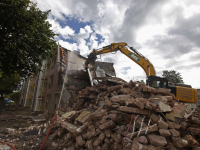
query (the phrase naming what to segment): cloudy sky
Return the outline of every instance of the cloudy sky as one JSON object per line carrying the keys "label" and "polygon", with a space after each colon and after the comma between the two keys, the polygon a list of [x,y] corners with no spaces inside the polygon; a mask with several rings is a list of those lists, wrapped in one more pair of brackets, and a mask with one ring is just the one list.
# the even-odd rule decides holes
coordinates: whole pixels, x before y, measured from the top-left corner
{"label": "cloudy sky", "polygon": [[[158,76],[162,76],[162,70],[175,70],[181,73],[182,76],[185,83],[191,85],[195,88],[200,88],[200,0],[55,0],[32,0],[36,2],[39,8],[44,11],[51,9],[51,11],[48,20],[52,25],[52,30],[60,36],[54,38],[64,47],[70,50],[79,50],[82,55],[85,56],[90,53],[93,48],[97,49],[110,44],[113,42],[126,42],[130,46],[134,47],[151,61],[155,68]],[[117,76],[127,80],[145,80],[146,76],[144,71],[132,61],[121,53],[117,52],[116,54],[106,54],[102,55],[102,61],[113,62],[116,70]]]}

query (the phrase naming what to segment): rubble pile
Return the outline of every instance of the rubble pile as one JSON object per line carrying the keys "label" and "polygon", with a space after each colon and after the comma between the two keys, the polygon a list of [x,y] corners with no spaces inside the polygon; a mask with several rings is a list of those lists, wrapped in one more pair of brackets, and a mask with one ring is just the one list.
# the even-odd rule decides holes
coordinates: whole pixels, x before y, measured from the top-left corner
{"label": "rubble pile", "polygon": [[[108,79],[110,80],[103,81],[103,80],[96,85],[79,90],[75,87],[69,86],[72,96],[70,102],[67,102],[68,107],[66,112],[60,111],[56,121],[44,146],[43,149],[55,149],[76,150],[80,149],[97,150],[150,150],[161,149],[176,150],[189,149],[200,150],[199,141],[200,143],[200,111],[192,111],[188,105],[177,101],[174,95],[170,93],[170,90],[161,88],[157,89],[147,86],[143,83],[130,81],[129,83]],[[32,123],[40,120],[44,121],[38,125],[33,125],[28,128],[22,128],[18,130],[9,129],[8,133],[14,136],[12,140],[5,137],[5,142],[12,141],[13,145],[20,149],[39,149],[39,147],[42,143],[50,128],[51,124],[50,122],[45,122],[43,116],[39,116],[32,118]]]}
{"label": "rubble pile", "polygon": [[[57,136],[65,138],[65,147],[70,150],[76,149],[101,150],[111,149],[120,150],[131,150],[144,149],[142,150],[167,149],[171,150],[180,149],[200,149],[199,142],[200,142],[199,137],[200,133],[199,124],[200,123],[199,112],[191,111],[189,107],[175,100],[175,96],[171,94],[169,89],[165,89],[161,88],[157,89],[147,86],[143,83],[130,81],[129,83],[112,82],[112,84],[107,82],[103,84],[99,84],[92,87],[87,87],[79,92],[78,96],[79,98],[73,106],[73,110],[63,114],[62,116],[57,118],[57,124],[60,126],[53,136],[53,138]],[[53,141],[52,145],[55,149],[60,146]]]}

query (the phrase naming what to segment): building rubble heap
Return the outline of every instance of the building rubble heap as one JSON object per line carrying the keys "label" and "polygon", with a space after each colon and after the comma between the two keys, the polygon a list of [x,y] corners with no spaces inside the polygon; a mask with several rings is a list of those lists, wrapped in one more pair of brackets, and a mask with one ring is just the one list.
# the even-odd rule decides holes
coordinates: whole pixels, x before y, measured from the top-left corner
{"label": "building rubble heap", "polygon": [[171,94],[169,89],[161,89],[163,88],[156,89],[139,82],[134,82],[130,81],[129,83],[109,82],[108,81],[91,87],[87,87],[79,92],[78,96],[79,98],[73,106],[73,110],[63,114],[62,116],[57,118],[57,123],[60,127],[58,128],[56,136],[59,136],[59,132],[64,132],[62,137],[65,137],[67,142],[67,148],[72,149],[77,149],[81,148],[91,150],[95,149],[99,150],[114,149],[130,149],[134,150],[141,149],[160,149],[164,148],[173,149],[182,149],[187,148],[200,149],[199,143],[199,134],[200,130],[197,125],[200,123],[199,113],[191,111],[187,106],[175,100],[175,96]]}
{"label": "building rubble heap", "polygon": [[[165,89],[161,88],[157,89],[147,86],[143,83],[130,81],[129,83],[109,80],[103,81],[91,87],[87,87],[75,93],[71,93],[74,97],[72,96],[67,112],[60,111],[51,133],[49,136],[44,149],[59,149],[74,150],[78,149],[99,150],[139,150],[145,150],[166,149],[170,150],[183,149],[189,149],[200,150],[200,130],[199,126],[200,122],[200,111],[193,111],[185,104],[178,102],[173,94],[171,94],[169,89]],[[38,138],[43,139],[50,128],[50,124],[46,124],[45,126],[38,126],[37,129],[41,132],[37,134]],[[40,147],[42,141],[37,143]],[[77,89],[74,87],[70,86],[71,89]],[[72,92],[77,90],[70,90]]]}

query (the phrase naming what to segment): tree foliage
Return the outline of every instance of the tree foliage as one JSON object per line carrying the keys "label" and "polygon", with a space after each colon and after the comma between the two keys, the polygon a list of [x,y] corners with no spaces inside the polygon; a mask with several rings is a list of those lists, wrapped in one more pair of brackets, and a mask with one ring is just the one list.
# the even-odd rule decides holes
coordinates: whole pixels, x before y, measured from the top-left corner
{"label": "tree foliage", "polygon": [[168,71],[169,70],[165,70],[164,69],[163,74],[162,76],[166,78],[173,83],[184,83],[183,80],[183,78],[182,78],[180,73],[174,70]]}
{"label": "tree foliage", "polygon": [[52,50],[56,48],[56,43],[54,39],[55,34],[50,28],[51,26],[48,21],[46,21],[48,15],[50,11],[42,11],[37,8],[35,3],[34,5],[30,0],[4,0],[0,2],[0,17],[1,15],[0,24],[0,72],[3,76],[11,75],[16,73],[23,77],[37,72],[42,62],[42,60],[50,58],[52,55]]}
{"label": "tree foliage", "polygon": [[1,98],[3,94],[8,94],[14,92],[12,91],[16,91],[20,89],[20,80],[21,82],[20,76],[16,73],[11,76],[4,76],[2,79],[0,74],[1,81],[0,84],[0,92]]}

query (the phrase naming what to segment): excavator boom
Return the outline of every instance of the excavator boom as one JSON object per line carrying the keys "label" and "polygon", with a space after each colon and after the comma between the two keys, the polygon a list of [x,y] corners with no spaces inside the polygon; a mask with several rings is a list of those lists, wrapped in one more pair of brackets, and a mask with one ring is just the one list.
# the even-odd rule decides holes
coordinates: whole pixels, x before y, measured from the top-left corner
{"label": "excavator boom", "polygon": [[[119,51],[125,55],[140,66],[141,66],[144,71],[145,71],[146,75],[146,77],[151,76],[149,75],[156,76],[156,72],[153,65],[152,64],[148,59],[141,54],[135,49],[132,49],[134,48],[128,46],[127,43],[111,43],[111,45],[106,46],[100,49],[94,49],[88,56],[88,58],[86,62],[86,67],[89,63],[93,64],[97,58],[96,54],[97,55],[104,54]],[[131,49],[132,51],[128,50]]]}

